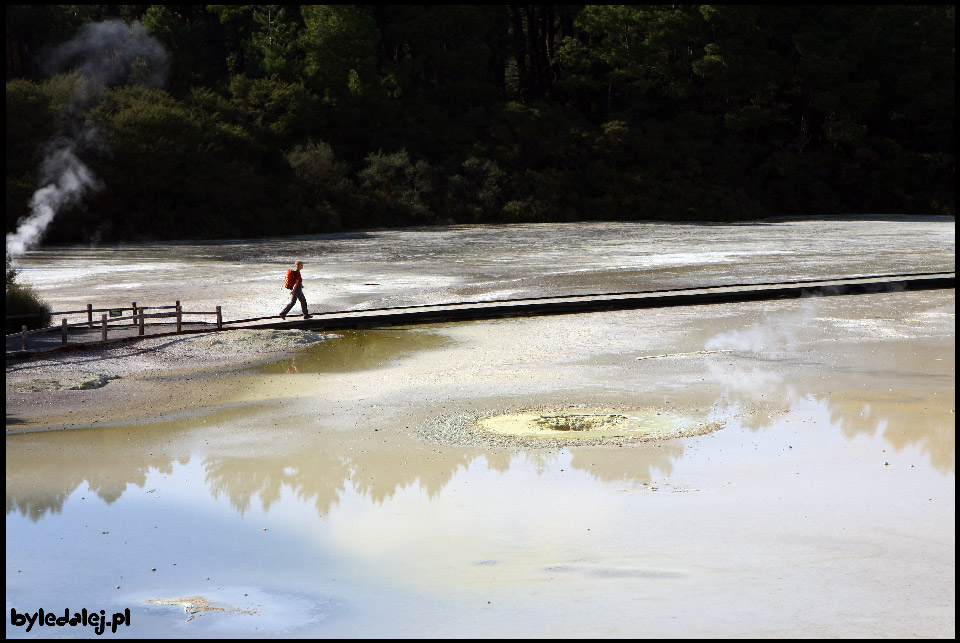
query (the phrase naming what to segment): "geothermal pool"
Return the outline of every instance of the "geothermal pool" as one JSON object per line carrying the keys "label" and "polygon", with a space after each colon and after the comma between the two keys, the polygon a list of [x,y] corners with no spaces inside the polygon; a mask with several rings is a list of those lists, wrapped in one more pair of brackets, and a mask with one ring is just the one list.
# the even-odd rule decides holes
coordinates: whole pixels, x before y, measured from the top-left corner
{"label": "geothermal pool", "polygon": [[[7,611],[130,613],[130,622],[103,636],[581,637],[949,637],[955,634],[955,311],[953,290],[891,293],[676,309],[610,312],[332,333],[285,356],[203,368],[213,349],[198,338],[125,353],[75,355],[59,364],[7,365]],[[954,220],[899,218],[867,222],[830,219],[730,227],[627,224],[449,228],[256,242],[49,249],[24,257],[21,274],[58,308],[94,301],[190,300],[203,276],[217,275],[225,309],[252,316],[275,303],[284,264],[301,257],[311,306],[327,310],[523,295],[630,290],[705,284],[953,269]],[[540,416],[620,416],[639,425],[647,409],[679,424],[716,424],[716,430],[664,439],[540,445],[476,433],[483,419],[516,417],[535,408]],[[79,370],[120,375],[91,390],[32,390],[15,385]],[[89,626],[16,627],[8,620],[7,637],[97,636]],[[173,351],[190,359],[172,366],[160,357]],[[584,424],[554,424],[549,428],[566,433]]]}

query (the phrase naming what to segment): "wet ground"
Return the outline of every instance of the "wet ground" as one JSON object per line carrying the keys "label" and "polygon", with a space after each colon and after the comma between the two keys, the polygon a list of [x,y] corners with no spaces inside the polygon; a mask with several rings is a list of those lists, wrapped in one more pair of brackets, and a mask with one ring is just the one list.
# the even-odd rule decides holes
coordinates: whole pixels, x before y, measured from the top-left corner
{"label": "wet ground", "polygon": [[[119,356],[93,356],[67,364],[15,369],[7,374],[7,609],[130,612],[130,623],[111,636],[780,637],[952,637],[955,632],[955,309],[953,290],[893,293],[680,309],[613,312],[335,333],[306,340],[282,358],[258,351],[281,347],[268,342],[249,351],[197,339]],[[482,422],[531,409],[628,416],[641,410],[722,427],[699,436],[587,446],[527,443],[483,429]],[[17,388],[11,385],[81,371],[121,375],[91,389]],[[95,636],[75,628],[17,629],[8,624],[7,636]]]}
{"label": "wet ground", "polygon": [[953,271],[956,227],[951,217],[887,216],[881,217],[828,217],[804,221],[774,220],[737,225],[712,225],[644,223],[602,223],[456,226],[361,232],[283,239],[53,248],[30,252],[19,261],[19,281],[36,287],[55,310],[129,307],[133,301],[140,306],[169,306],[180,300],[186,311],[210,311],[221,304],[225,321],[278,314],[289,298],[282,286],[285,271],[297,259],[304,260],[304,291],[313,312],[333,311],[528,297],[635,291],[917,272]]}

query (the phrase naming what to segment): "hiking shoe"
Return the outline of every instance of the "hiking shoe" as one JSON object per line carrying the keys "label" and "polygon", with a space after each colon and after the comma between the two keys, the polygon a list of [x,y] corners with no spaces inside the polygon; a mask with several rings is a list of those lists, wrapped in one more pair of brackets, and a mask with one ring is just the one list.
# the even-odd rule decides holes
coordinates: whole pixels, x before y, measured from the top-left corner
{"label": "hiking shoe", "polygon": [[314,316],[313,315],[307,314],[302,317],[305,319],[310,319]]}

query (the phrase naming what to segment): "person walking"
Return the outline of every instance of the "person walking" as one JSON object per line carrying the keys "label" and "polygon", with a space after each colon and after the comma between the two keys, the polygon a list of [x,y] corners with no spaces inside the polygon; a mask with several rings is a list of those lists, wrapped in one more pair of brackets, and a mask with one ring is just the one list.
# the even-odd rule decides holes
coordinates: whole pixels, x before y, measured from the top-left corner
{"label": "person walking", "polygon": [[279,316],[283,320],[299,299],[304,319],[309,319],[313,317],[308,312],[308,306],[302,288],[302,279],[300,271],[303,266],[303,261],[297,261],[294,268],[286,272],[285,287],[290,290],[290,300],[286,307],[281,311]]}

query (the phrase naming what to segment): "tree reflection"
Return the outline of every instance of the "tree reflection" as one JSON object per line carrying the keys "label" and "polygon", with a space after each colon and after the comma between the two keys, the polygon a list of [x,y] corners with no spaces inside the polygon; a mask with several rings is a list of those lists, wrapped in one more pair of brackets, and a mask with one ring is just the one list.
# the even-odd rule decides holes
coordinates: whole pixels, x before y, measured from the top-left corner
{"label": "tree reflection", "polygon": [[[898,452],[912,445],[926,456],[934,467],[943,474],[955,471],[955,428],[953,362],[942,362],[934,369],[932,361],[919,362],[924,352],[891,345],[885,353],[866,356],[863,346],[851,350],[852,361],[848,364],[834,355],[777,356],[742,352],[717,358],[709,357],[705,366],[711,380],[722,384],[717,393],[718,400],[729,409],[752,408],[762,403],[775,411],[786,411],[809,398],[820,403],[828,410],[831,425],[838,428],[844,436],[851,439],[859,435],[879,435]],[[765,430],[777,421],[764,413],[747,413],[740,424],[751,431]],[[833,350],[842,357],[848,356],[838,346]],[[912,362],[902,355],[912,355]]]}
{"label": "tree reflection", "polygon": [[682,457],[684,449],[682,440],[673,439],[661,442],[641,444],[631,448],[613,448],[572,450],[571,466],[589,473],[593,478],[609,483],[615,483],[626,486],[641,484],[669,474],[673,471],[673,463]]}
{"label": "tree reflection", "polygon": [[[131,484],[142,488],[152,470],[167,475],[173,472],[175,464],[188,464],[189,457],[176,458],[160,454],[167,439],[154,441],[150,449],[144,453],[142,440],[134,438],[139,428],[79,430],[29,434],[7,438],[6,481],[6,512],[17,511],[35,521],[50,513],[60,513],[67,498],[86,482],[91,492],[109,505],[118,500]],[[130,446],[118,453],[112,444],[123,443]]]}
{"label": "tree reflection", "polygon": [[[251,449],[246,432],[235,430],[239,418],[248,423],[252,413],[243,407],[211,411],[185,429],[182,420],[118,427],[12,435],[7,437],[6,464],[7,514],[16,512],[34,521],[61,511],[70,495],[86,483],[92,493],[110,505],[132,486],[143,488],[151,474],[170,474],[197,455],[196,445],[217,439],[213,453],[235,452],[203,458],[204,481],[214,498],[224,498],[242,516],[257,503],[264,512],[276,506],[288,489],[298,501],[311,503],[318,515],[325,516],[351,492],[380,505],[404,489],[418,488],[431,499],[437,498],[458,473],[483,462],[489,471],[502,475],[519,466],[542,475],[558,467],[559,451],[444,447],[422,443],[397,445],[411,436],[390,434],[389,441],[371,443],[363,431],[343,432],[341,440],[331,440],[329,434],[310,439],[295,428],[270,428]],[[945,395],[942,381],[930,389],[885,390],[880,386],[865,387],[866,379],[837,369],[821,372],[811,380],[809,363],[798,369],[782,367],[771,376],[757,359],[739,359],[726,355],[705,365],[714,380],[726,386],[716,394],[718,412],[747,408],[763,400],[786,411],[812,401],[824,409],[831,426],[850,439],[862,435],[879,436],[898,451],[916,447],[938,471],[951,474],[955,467],[955,432],[952,389]],[[569,466],[608,484],[634,485],[670,474],[685,450],[683,439],[625,446],[569,447]],[[737,414],[740,425],[756,433],[778,422],[765,413]],[[296,447],[283,447],[285,437],[291,437]]]}
{"label": "tree reflection", "polygon": [[933,467],[944,473],[952,473],[955,469],[955,417],[952,400],[940,395],[939,401],[927,391],[889,391],[863,390],[836,394],[831,396],[822,395],[815,398],[824,402],[829,410],[831,422],[848,437],[859,435],[873,435],[879,432],[886,441],[898,452],[913,446],[928,457]]}
{"label": "tree reflection", "polygon": [[[225,498],[237,513],[244,516],[256,502],[264,512],[277,505],[288,488],[299,501],[311,503],[319,516],[328,515],[349,490],[381,505],[403,489],[417,487],[430,499],[438,497],[456,475],[479,462],[500,475],[519,465],[540,475],[557,468],[558,452],[553,450],[489,450],[422,445],[422,449],[432,450],[429,456],[414,449],[409,460],[392,449],[359,449],[348,441],[344,444],[309,444],[291,451],[208,457],[203,460],[205,483],[214,498]],[[143,489],[151,473],[174,474],[175,466],[188,464],[190,456],[160,455],[181,448],[185,449],[211,429],[204,427],[185,431],[167,430],[155,425],[52,433],[36,433],[8,438],[7,461],[7,513],[17,512],[36,521],[51,513],[59,513],[70,495],[86,482],[92,493],[111,505],[132,485]],[[630,484],[650,480],[654,470],[669,474],[672,461],[680,457],[684,449],[678,440],[663,445],[639,448],[571,450],[571,467],[602,481]]]}

